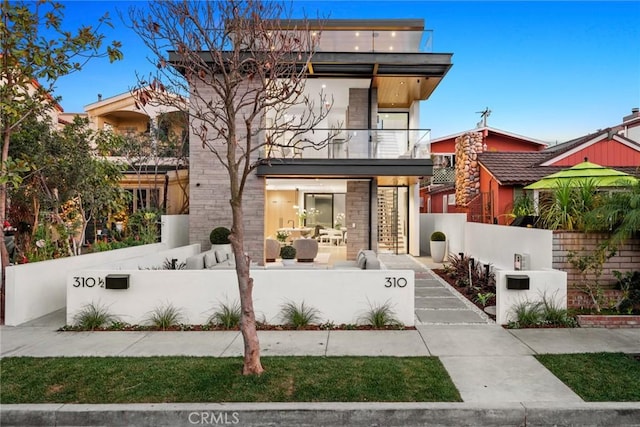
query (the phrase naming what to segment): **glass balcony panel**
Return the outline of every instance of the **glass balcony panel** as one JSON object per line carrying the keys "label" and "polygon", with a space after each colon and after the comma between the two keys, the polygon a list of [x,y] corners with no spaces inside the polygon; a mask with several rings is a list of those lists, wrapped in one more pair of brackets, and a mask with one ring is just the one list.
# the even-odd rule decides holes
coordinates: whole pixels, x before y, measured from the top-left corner
{"label": "glass balcony panel", "polygon": [[429,158],[429,139],[430,129],[391,130],[365,129],[317,129],[295,132],[279,132],[266,130],[273,143],[264,147],[262,158],[352,159],[384,159],[407,158]]}

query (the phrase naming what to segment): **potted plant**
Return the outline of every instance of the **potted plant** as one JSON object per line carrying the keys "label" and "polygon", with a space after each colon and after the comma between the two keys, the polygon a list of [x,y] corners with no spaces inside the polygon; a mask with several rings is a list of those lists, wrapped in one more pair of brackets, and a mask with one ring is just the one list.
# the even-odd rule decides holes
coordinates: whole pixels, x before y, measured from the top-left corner
{"label": "potted plant", "polygon": [[291,265],[295,264],[296,250],[293,246],[289,245],[286,245],[281,248],[280,255],[281,256],[283,265]]}
{"label": "potted plant", "polygon": [[446,236],[443,232],[439,231],[434,231],[430,237],[430,249],[432,260],[437,263],[442,263],[444,260],[447,251],[446,250],[447,243],[446,240]]}
{"label": "potted plant", "polygon": [[225,251],[229,254],[233,253],[230,241],[229,236],[231,232],[228,228],[224,227],[217,227],[212,230],[210,234],[211,250],[214,251]]}

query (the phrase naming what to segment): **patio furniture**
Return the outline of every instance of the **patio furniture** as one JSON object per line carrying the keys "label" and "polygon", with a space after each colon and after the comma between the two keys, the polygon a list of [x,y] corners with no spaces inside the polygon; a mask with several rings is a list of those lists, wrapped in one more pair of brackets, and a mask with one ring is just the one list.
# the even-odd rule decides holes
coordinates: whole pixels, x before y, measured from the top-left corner
{"label": "patio furniture", "polygon": [[333,245],[339,245],[342,243],[343,239],[343,232],[340,230],[331,230],[329,233],[329,242]]}
{"label": "patio furniture", "polygon": [[315,239],[305,238],[295,239],[293,242],[293,246],[296,250],[296,258],[298,262],[313,262],[318,253],[318,243]]}
{"label": "patio furniture", "polygon": [[281,245],[279,241],[275,239],[267,238],[265,242],[265,256],[266,262],[274,262],[279,255],[281,247]]}

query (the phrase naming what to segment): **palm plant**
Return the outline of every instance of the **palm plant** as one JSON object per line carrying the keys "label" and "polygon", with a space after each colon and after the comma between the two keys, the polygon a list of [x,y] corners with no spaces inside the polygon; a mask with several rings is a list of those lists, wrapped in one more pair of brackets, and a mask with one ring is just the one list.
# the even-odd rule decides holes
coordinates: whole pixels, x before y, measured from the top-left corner
{"label": "palm plant", "polygon": [[586,214],[586,229],[593,231],[611,231],[612,233],[609,243],[610,247],[615,248],[640,231],[640,180],[634,184],[626,188],[625,191],[617,191],[602,196],[599,205]]}
{"label": "palm plant", "polygon": [[552,230],[556,230],[560,229],[570,231],[574,230],[578,224],[581,213],[578,209],[576,199],[576,191],[570,181],[560,181],[552,193],[550,198],[541,204],[540,214],[542,223],[544,228]]}

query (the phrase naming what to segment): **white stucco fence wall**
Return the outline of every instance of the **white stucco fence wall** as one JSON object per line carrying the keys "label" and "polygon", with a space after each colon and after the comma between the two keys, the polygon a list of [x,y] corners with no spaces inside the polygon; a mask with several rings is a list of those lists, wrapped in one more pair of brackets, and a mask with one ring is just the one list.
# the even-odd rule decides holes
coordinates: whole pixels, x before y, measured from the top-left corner
{"label": "white stucco fence wall", "polygon": [[447,252],[451,254],[456,254],[465,250],[465,234],[466,214],[437,214],[432,213],[428,214],[420,214],[420,228],[421,232],[420,247],[420,253],[424,255],[430,255],[430,236],[435,231],[441,231],[446,234],[447,242]]}
{"label": "white stucco fence wall", "polygon": [[529,270],[552,269],[553,232],[549,230],[488,224],[472,223],[466,223],[464,227],[464,252],[485,263],[490,263],[497,267],[505,269],[514,269],[514,254],[528,254],[530,259]]}
{"label": "white stucco fence wall", "polygon": [[170,248],[185,246],[189,244],[189,215],[163,215],[161,218],[161,243],[165,243]]}
{"label": "white stucco fence wall", "polygon": [[[150,311],[169,303],[180,309],[183,316],[182,323],[193,324],[205,324],[219,303],[239,301],[236,270],[145,271],[141,270],[111,271],[94,269],[81,271],[69,275],[67,286],[67,324],[73,324],[75,315],[89,303],[105,306],[111,314],[118,316],[121,321],[133,324],[145,324]],[[282,324],[279,314],[282,303],[290,301],[298,304],[302,302],[319,310],[322,322],[328,322],[354,324],[373,305],[389,302],[399,321],[408,326],[414,326],[414,272],[410,270],[314,270],[312,275],[309,270],[297,270],[293,269],[273,270],[258,269],[251,272],[254,282],[253,296],[257,319],[272,324]],[[122,290],[105,289],[96,284],[89,288],[81,283],[98,283],[108,274],[130,274],[130,288]]]}
{"label": "white stucco fence wall", "polygon": [[[566,309],[567,305],[567,276],[566,272],[558,270],[550,270],[522,271],[495,269],[496,285],[496,323],[503,325],[515,319],[513,308],[520,303],[526,301],[530,302],[541,301],[544,296],[548,301],[552,300],[560,308]],[[507,289],[507,275],[528,276],[530,281],[530,290],[521,290]]]}
{"label": "white stucco fence wall", "polygon": [[113,263],[108,266],[103,266],[106,268],[112,268],[121,270],[134,269],[162,269],[165,261],[171,261],[172,259],[176,259],[178,264],[185,262],[187,258],[201,252],[201,245],[199,244],[194,244],[147,254],[137,257],[126,259]]}
{"label": "white stucco fence wall", "polygon": [[67,275],[69,271],[95,267],[110,268],[125,268],[152,267],[162,265],[164,259],[178,258],[181,262],[192,254],[200,251],[199,245],[178,250],[175,254],[164,252],[168,249],[188,245],[188,215],[165,215],[161,217],[162,233],[162,243],[138,246],[115,250],[12,266],[6,267],[5,325],[16,326],[63,308],[66,304],[66,295]]}
{"label": "white stucco fence wall", "polygon": [[14,326],[19,325],[65,307],[66,297],[67,276],[70,271],[100,266],[108,268],[122,260],[136,258],[166,250],[166,245],[160,243],[156,244],[138,246],[109,251],[11,266],[6,267],[5,325]]}

